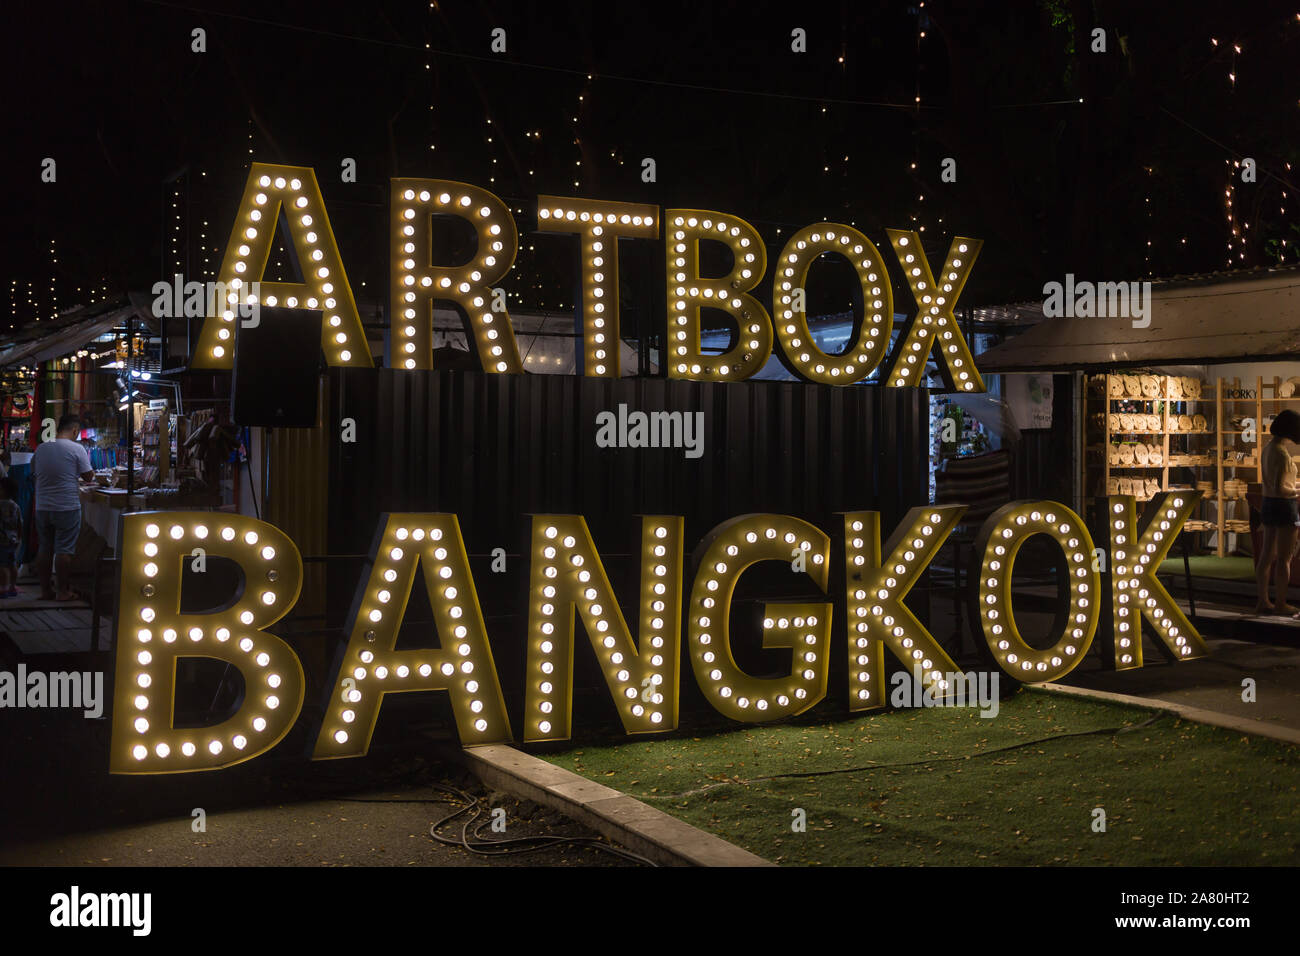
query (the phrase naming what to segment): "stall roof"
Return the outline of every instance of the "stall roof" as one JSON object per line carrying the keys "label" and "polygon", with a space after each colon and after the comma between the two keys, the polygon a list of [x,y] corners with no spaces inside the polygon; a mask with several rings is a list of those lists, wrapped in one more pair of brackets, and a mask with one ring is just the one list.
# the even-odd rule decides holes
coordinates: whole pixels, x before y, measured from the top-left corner
{"label": "stall roof", "polygon": [[34,364],[65,356],[85,347],[101,335],[125,323],[128,316],[134,314],[138,321],[154,324],[147,308],[143,308],[129,297],[124,300],[96,304],[71,310],[47,322],[33,323],[8,341],[0,344],[0,368]]}
{"label": "stall roof", "polygon": [[1131,318],[1047,318],[1025,332],[975,357],[981,372],[1054,371],[1176,364],[1208,364],[1300,358],[1300,267],[1280,267],[1234,276],[1226,273],[1200,277],[1181,277],[1152,283],[1151,323],[1145,328],[1134,327]]}

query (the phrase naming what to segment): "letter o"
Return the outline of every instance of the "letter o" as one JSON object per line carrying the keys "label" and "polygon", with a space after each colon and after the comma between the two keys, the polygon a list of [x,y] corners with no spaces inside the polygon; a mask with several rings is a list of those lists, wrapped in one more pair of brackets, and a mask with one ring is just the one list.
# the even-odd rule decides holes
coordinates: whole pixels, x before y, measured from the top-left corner
{"label": "letter o", "polygon": [[[971,610],[999,666],[1010,675],[1028,684],[1059,679],[1069,673],[1088,652],[1097,627],[1101,589],[1100,574],[1091,567],[1093,542],[1083,522],[1073,511],[1053,501],[1031,501],[1006,504],[987,519],[977,539],[975,552],[981,555],[979,577],[972,588],[975,603]],[[1012,569],[1017,552],[1030,537],[1041,533],[1055,540],[1064,553],[1069,598],[1066,610],[1058,611],[1054,629],[1060,628],[1060,636],[1049,649],[1029,647],[1018,630],[1013,614],[1011,590]]]}

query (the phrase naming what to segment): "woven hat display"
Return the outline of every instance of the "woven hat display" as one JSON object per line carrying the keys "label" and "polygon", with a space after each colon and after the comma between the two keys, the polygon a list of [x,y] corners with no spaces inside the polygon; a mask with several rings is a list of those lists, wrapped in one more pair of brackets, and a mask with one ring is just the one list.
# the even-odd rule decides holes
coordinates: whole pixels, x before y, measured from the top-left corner
{"label": "woven hat display", "polygon": [[1135,463],[1139,465],[1148,465],[1150,457],[1150,450],[1145,443],[1138,443],[1133,446],[1133,455]]}
{"label": "woven hat display", "polygon": [[1204,431],[1208,430],[1208,423],[1206,417],[1201,414],[1197,414],[1193,416],[1192,415],[1193,427],[1196,431]]}
{"label": "woven hat display", "polygon": [[1160,394],[1160,381],[1155,375],[1145,375],[1140,377],[1140,384],[1142,395],[1147,398],[1157,398]]}
{"label": "woven hat display", "polygon": [[1167,397],[1174,400],[1182,398],[1183,394],[1182,379],[1178,377],[1169,377],[1166,382]]}
{"label": "woven hat display", "polygon": [[1161,430],[1161,416],[1153,414],[1148,414],[1146,418],[1145,424],[1148,431],[1154,433],[1159,433]]}
{"label": "woven hat display", "polygon": [[1184,432],[1191,431],[1193,428],[1193,421],[1190,415],[1178,415],[1178,430]]}
{"label": "woven hat display", "polygon": [[1120,447],[1119,451],[1120,461],[1122,465],[1132,465],[1134,462],[1134,445],[1131,443],[1123,443]]}
{"label": "woven hat display", "polygon": [[1119,445],[1112,444],[1108,446],[1107,457],[1109,465],[1113,467],[1121,464],[1120,458]]}
{"label": "woven hat display", "polygon": [[1110,477],[1107,482],[1107,495],[1115,495],[1120,493],[1120,480],[1116,477]]}
{"label": "woven hat display", "polygon": [[1136,398],[1142,397],[1141,385],[1141,381],[1139,377],[1135,375],[1124,375],[1123,378],[1125,394],[1129,397]]}
{"label": "woven hat display", "polygon": [[1160,491],[1160,486],[1159,481],[1153,478],[1148,478],[1145,483],[1145,496],[1149,498],[1152,497]]}
{"label": "woven hat display", "polygon": [[1159,466],[1163,465],[1163,450],[1156,446],[1151,446],[1149,450],[1149,464],[1152,466]]}
{"label": "woven hat display", "polygon": [[1109,395],[1113,398],[1118,398],[1123,396],[1124,392],[1124,385],[1121,377],[1115,376],[1111,376],[1109,384]]}

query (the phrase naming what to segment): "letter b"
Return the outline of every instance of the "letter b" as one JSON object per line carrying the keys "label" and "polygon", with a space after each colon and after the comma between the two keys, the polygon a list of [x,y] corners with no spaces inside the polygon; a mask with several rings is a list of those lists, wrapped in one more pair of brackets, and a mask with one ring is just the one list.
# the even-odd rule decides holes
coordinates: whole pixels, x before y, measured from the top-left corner
{"label": "letter b", "polygon": [[[300,594],[302,570],[301,554],[288,536],[270,524],[247,517],[206,512],[161,512],[126,515],[122,520],[120,603],[117,625],[114,712],[110,765],[111,773],[167,773],[224,768],[262,754],[281,740],[296,720],[304,699],[304,677],[299,659],[288,644],[264,630],[287,614]],[[204,657],[232,664],[244,678],[244,701],[232,717],[214,726],[175,728],[176,661],[182,657]],[[183,571],[199,541],[206,554],[235,561],[244,572],[243,590],[230,606],[197,613],[179,611]]]}

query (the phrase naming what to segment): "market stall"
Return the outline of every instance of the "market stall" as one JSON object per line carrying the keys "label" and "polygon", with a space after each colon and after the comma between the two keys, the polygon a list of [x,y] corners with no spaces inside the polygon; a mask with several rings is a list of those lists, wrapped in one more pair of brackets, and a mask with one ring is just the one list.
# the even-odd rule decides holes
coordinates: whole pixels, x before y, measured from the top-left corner
{"label": "market stall", "polygon": [[81,490],[83,529],[74,566],[85,572],[105,549],[116,548],[118,520],[123,510],[232,507],[231,468],[220,462],[201,463],[205,449],[188,447],[187,440],[227,399],[204,396],[199,407],[187,408],[182,386],[186,379],[174,380],[163,372],[166,345],[144,297],[129,295],[116,301],[68,311],[36,330],[25,330],[0,343],[0,394],[4,444],[19,491],[27,533],[20,562],[30,562],[36,555],[30,458],[38,443],[51,437],[53,424],[67,412],[79,415],[82,427],[77,437],[87,451],[95,478]]}
{"label": "market stall", "polygon": [[1300,339],[1295,318],[1300,314],[1300,269],[1290,267],[1153,282],[1148,321],[1129,317],[1046,318],[1022,334],[978,356],[985,373],[1072,373],[1078,414],[1073,438],[1079,455],[1073,480],[1077,505],[1087,512],[1098,495],[1132,494],[1142,502],[1165,490],[1196,489],[1204,494],[1197,513],[1185,524],[1197,551],[1217,560],[1251,554],[1251,499],[1258,494],[1259,451],[1273,416],[1285,406],[1300,408]]}

